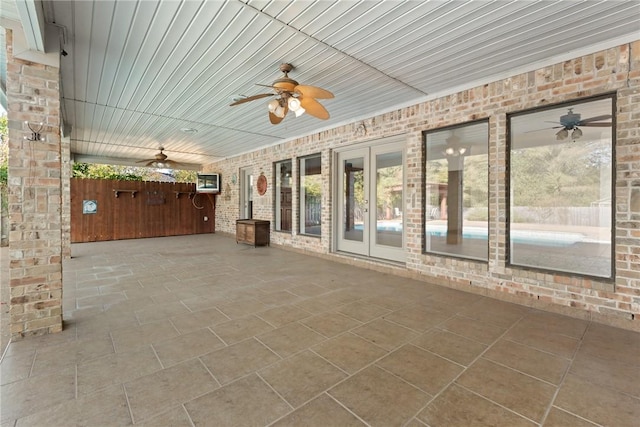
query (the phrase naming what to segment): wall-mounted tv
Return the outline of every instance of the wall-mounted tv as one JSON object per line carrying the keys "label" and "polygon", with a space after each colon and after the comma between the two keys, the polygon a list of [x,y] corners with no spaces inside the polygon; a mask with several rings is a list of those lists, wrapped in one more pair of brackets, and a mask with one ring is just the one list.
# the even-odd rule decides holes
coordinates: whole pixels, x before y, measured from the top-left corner
{"label": "wall-mounted tv", "polygon": [[197,174],[196,191],[198,193],[220,193],[220,175],[216,173],[208,173],[206,174]]}

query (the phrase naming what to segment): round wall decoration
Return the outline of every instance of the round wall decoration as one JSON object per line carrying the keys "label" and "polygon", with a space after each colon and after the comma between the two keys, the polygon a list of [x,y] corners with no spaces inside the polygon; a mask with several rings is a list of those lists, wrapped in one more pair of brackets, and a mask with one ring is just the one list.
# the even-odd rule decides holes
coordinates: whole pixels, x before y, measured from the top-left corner
{"label": "round wall decoration", "polygon": [[265,194],[267,190],[267,180],[263,173],[261,173],[257,180],[257,185],[256,183],[258,194],[261,196]]}

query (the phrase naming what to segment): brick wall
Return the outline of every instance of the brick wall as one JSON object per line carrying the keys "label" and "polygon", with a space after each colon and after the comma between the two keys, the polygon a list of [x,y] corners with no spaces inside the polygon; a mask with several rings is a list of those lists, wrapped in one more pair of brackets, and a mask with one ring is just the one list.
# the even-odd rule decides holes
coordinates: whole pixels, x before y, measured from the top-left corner
{"label": "brick wall", "polygon": [[[7,86],[9,133],[9,196],[10,236],[9,241],[10,271],[10,327],[12,339],[16,339],[29,335],[37,335],[60,331],[62,327],[62,272],[61,167],[59,68],[20,60],[13,57],[11,31],[7,30]],[[25,120],[37,127],[43,121],[42,135],[45,141],[29,141],[22,138],[31,135]]]}
{"label": "brick wall", "polygon": [[[244,167],[251,167],[256,178],[262,171],[268,179],[269,189],[263,197],[254,190],[254,218],[273,220],[273,162],[293,158],[297,170],[295,158],[321,152],[323,178],[322,239],[297,235],[297,211],[294,216],[294,233],[272,232],[272,243],[362,265],[469,291],[584,318],[588,318],[640,331],[640,131],[640,41],[624,45],[438,98],[430,101],[332,129],[207,166],[206,170],[220,172],[226,183],[219,201],[216,220],[218,231],[233,233],[239,210],[239,185],[230,183],[230,177]],[[507,114],[545,105],[612,92],[616,93],[617,118],[616,141],[616,282],[584,278],[569,274],[550,274],[507,266],[506,221],[508,210],[506,188]],[[422,131],[484,118],[488,118],[490,130],[489,151],[490,216],[489,263],[422,254]],[[392,136],[405,134],[407,184],[405,205],[407,262],[404,268],[385,267],[368,260],[356,260],[332,253],[332,153],[336,148]],[[366,133],[357,131],[361,124],[365,125]]]}

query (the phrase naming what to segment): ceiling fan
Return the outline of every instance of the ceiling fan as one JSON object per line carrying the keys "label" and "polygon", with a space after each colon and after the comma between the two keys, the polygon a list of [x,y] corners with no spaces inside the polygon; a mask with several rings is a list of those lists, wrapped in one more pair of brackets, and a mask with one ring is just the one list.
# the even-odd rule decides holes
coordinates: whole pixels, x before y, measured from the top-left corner
{"label": "ceiling fan", "polygon": [[569,135],[569,131],[573,131],[571,134],[573,140],[582,136],[582,132],[578,127],[612,127],[612,122],[602,122],[603,120],[607,120],[612,118],[611,114],[591,117],[585,119],[581,119],[581,114],[573,112],[573,108],[569,108],[567,114],[560,117],[559,126],[556,126],[551,129],[561,128],[556,134],[556,140],[565,140]]}
{"label": "ceiling fan", "polygon": [[282,121],[289,111],[293,111],[297,117],[306,112],[314,117],[325,120],[330,117],[328,111],[315,99],[329,99],[335,97],[332,93],[324,89],[318,87],[306,85],[301,85],[296,81],[288,77],[288,73],[295,67],[288,63],[282,63],[279,68],[284,74],[284,76],[274,81],[272,85],[257,85],[272,88],[274,92],[255,95],[240,99],[229,105],[234,106],[258,99],[273,96],[277,97],[268,103],[269,115],[270,123],[277,124]]}
{"label": "ceiling fan", "polygon": [[173,168],[180,165],[180,163],[170,160],[169,160],[167,155],[163,153],[164,147],[161,146],[158,153],[156,153],[153,159],[147,159],[138,161],[135,163],[145,163],[145,167],[168,168]]}

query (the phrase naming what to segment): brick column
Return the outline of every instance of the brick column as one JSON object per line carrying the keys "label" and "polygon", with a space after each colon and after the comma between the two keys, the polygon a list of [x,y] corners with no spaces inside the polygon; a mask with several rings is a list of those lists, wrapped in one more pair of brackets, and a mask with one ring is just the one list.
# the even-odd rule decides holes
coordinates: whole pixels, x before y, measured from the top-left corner
{"label": "brick column", "polygon": [[[59,68],[18,59],[13,56],[12,32],[7,30],[7,87],[9,130],[9,207],[10,229],[9,233],[10,275],[10,325],[12,341],[31,335],[39,335],[62,331],[62,205]],[[36,127],[43,123],[41,134],[45,141],[25,141],[24,136],[30,137],[31,133],[25,121]]]}

